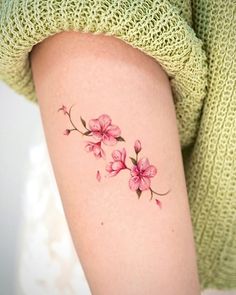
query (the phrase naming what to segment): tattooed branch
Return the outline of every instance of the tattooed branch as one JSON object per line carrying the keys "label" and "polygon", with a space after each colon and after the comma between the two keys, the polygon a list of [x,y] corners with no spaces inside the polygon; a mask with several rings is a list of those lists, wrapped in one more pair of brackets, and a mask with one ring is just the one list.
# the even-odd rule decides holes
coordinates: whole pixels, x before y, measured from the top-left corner
{"label": "tattooed branch", "polygon": [[[105,177],[114,177],[122,170],[129,170],[130,176],[128,183],[129,188],[133,191],[135,191],[139,199],[143,191],[149,190],[151,195],[150,200],[152,200],[154,194],[161,196],[167,195],[170,191],[161,194],[154,191],[151,187],[151,180],[157,173],[157,168],[149,163],[148,157],[143,157],[139,159],[139,154],[142,149],[141,142],[137,139],[134,144],[135,157],[129,157],[132,166],[128,167],[126,163],[126,150],[124,147],[120,150],[113,150],[111,154],[113,160],[106,164],[105,170],[109,173]],[[63,134],[68,136],[73,131],[77,131],[83,136],[88,136],[92,137],[93,141],[85,141],[85,146],[84,148],[86,152],[92,152],[96,159],[102,158],[106,160],[106,155],[104,150],[104,146],[114,146],[120,141],[125,141],[121,134],[120,128],[116,125],[112,124],[112,121],[109,115],[103,114],[97,118],[88,120],[88,126],[86,122],[80,115],[80,120],[85,130],[82,131],[76,127],[71,118],[71,110],[73,106],[68,110],[66,106],[62,105],[57,111],[61,111],[68,116],[70,122],[73,128],[66,128]],[[96,176],[97,180],[101,182],[101,175],[100,171],[97,171]],[[157,205],[161,208],[161,200],[155,199]]]}

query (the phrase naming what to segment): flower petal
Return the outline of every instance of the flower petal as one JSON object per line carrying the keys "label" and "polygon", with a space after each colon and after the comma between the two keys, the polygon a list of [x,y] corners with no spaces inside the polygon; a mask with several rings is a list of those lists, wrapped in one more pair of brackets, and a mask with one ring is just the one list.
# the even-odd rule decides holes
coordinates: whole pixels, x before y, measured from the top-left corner
{"label": "flower petal", "polygon": [[112,166],[113,162],[110,162],[106,164],[105,169],[105,170],[109,172],[113,171]]}
{"label": "flower petal", "polygon": [[146,168],[147,169],[143,172],[143,176],[150,177],[148,178],[153,177],[156,175],[157,171],[156,167],[154,165],[150,165],[150,166]]}
{"label": "flower petal", "polygon": [[99,116],[98,119],[99,123],[101,127],[101,130],[105,131],[110,124],[111,124],[111,120],[110,116],[107,115],[107,114],[103,114]]}
{"label": "flower petal", "polygon": [[86,145],[84,147],[85,151],[90,152],[93,150],[93,146],[91,142],[87,141],[86,140]]}
{"label": "flower petal", "polygon": [[115,170],[111,172],[110,172],[108,176],[112,177],[115,176],[119,173],[119,170]]}
{"label": "flower petal", "polygon": [[92,134],[93,137],[97,140],[101,141],[103,136],[102,135],[100,131],[93,131]]}
{"label": "flower petal", "polygon": [[89,123],[89,127],[91,131],[101,131],[101,127],[98,119],[91,119],[90,121],[89,119],[88,125]]}
{"label": "flower petal", "polygon": [[103,149],[101,147],[101,155],[104,160],[106,159],[106,155]]}
{"label": "flower petal", "polygon": [[121,161],[121,151],[118,150],[114,150],[112,153],[112,158],[116,161]]}
{"label": "flower petal", "polygon": [[115,161],[114,163],[113,161],[112,168],[114,170],[120,170],[124,168],[123,162],[119,161]]}
{"label": "flower petal", "polygon": [[140,182],[139,188],[141,191],[146,190],[150,188],[150,183],[151,183],[149,178],[147,177],[141,177]]}
{"label": "flower petal", "polygon": [[162,208],[162,203],[157,199],[155,199],[157,205],[161,208]]}
{"label": "flower petal", "polygon": [[141,158],[138,162],[138,167],[140,171],[146,170],[148,166],[149,167],[150,166],[148,158],[144,157],[145,158]]}
{"label": "flower petal", "polygon": [[132,191],[136,191],[139,187],[140,182],[140,178],[137,176],[133,176],[135,177],[131,177],[129,180],[129,186]]}
{"label": "flower petal", "polygon": [[122,148],[122,153],[121,160],[125,165],[126,156],[126,152],[125,148]]}
{"label": "flower petal", "polygon": [[106,129],[106,133],[114,137],[119,137],[121,133],[121,131],[119,127],[115,125],[111,125]]}
{"label": "flower petal", "polygon": [[117,140],[112,136],[105,134],[103,134],[102,140],[104,144],[109,145],[107,146],[112,146],[116,144],[117,142]]}
{"label": "flower petal", "polygon": [[93,147],[93,151],[95,155],[99,155],[99,153],[101,157],[101,150],[100,146],[99,146],[95,144]]}
{"label": "flower petal", "polygon": [[139,175],[139,171],[137,166],[135,165],[131,167],[130,174],[133,176],[138,176]]}
{"label": "flower petal", "polygon": [[96,159],[100,159],[101,158],[101,154],[99,153],[100,154],[95,154],[94,152],[94,155]]}

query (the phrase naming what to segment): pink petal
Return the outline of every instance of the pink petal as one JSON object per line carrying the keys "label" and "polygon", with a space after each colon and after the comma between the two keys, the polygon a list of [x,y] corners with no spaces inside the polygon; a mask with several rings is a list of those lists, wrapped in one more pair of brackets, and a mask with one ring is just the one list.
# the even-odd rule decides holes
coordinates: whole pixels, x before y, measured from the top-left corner
{"label": "pink petal", "polygon": [[85,142],[87,143],[84,148],[86,150],[84,151],[91,152],[93,149],[93,147],[91,143],[89,142]]}
{"label": "pink petal", "polygon": [[162,203],[157,199],[155,199],[157,205],[161,208],[162,208]]}
{"label": "pink petal", "polygon": [[95,155],[97,155],[101,153],[101,149],[100,146],[96,145],[93,146],[93,151]]}
{"label": "pink petal", "polygon": [[138,167],[140,171],[146,170],[148,166],[149,167],[150,166],[148,158],[144,157],[145,158],[141,158],[138,162]]}
{"label": "pink petal", "polygon": [[119,170],[115,170],[115,171],[110,172],[108,176],[111,177],[116,176],[119,172]]}
{"label": "pink petal", "polygon": [[101,157],[101,153],[97,154],[94,153],[94,155],[96,159],[100,159]]}
{"label": "pink petal", "polygon": [[141,177],[140,183],[139,187],[141,191],[146,190],[150,188],[150,179],[147,177]]}
{"label": "pink petal", "polygon": [[124,164],[125,163],[126,157],[126,152],[125,148],[122,148],[122,155],[121,160]]}
{"label": "pink petal", "polygon": [[101,155],[104,160],[106,159],[106,156],[104,151],[101,147]]}
{"label": "pink petal", "polygon": [[106,114],[101,114],[103,115],[99,116],[98,121],[99,119],[99,123],[100,125],[102,130],[105,131],[110,124],[111,124],[111,120],[110,116],[109,116]]}
{"label": "pink petal", "polygon": [[119,161],[115,161],[114,163],[113,161],[112,168],[114,170],[120,170],[124,168],[123,162]]}
{"label": "pink petal", "polygon": [[133,176],[138,176],[139,175],[139,171],[137,166],[135,165],[131,167],[130,174]]}
{"label": "pink petal", "polygon": [[129,180],[129,186],[132,191],[136,191],[139,187],[140,182],[140,178],[137,176],[133,176],[135,177],[131,177]]}
{"label": "pink petal", "polygon": [[102,137],[102,133],[99,131],[93,131],[92,134],[95,139],[101,141],[103,136]]}
{"label": "pink petal", "polygon": [[103,134],[103,138],[102,139],[103,143],[109,146],[112,146],[116,144],[117,142],[117,140],[112,136],[105,134]]}
{"label": "pink petal", "polygon": [[101,127],[98,119],[92,119],[90,120],[89,121],[89,127],[91,131],[101,131]]}
{"label": "pink petal", "polygon": [[120,161],[122,157],[121,152],[118,150],[114,150],[112,153],[112,158],[116,161]]}
{"label": "pink petal", "polygon": [[114,137],[116,137],[120,136],[121,132],[120,128],[118,126],[114,125],[110,125],[106,130],[106,133]]}
{"label": "pink petal", "polygon": [[106,164],[105,169],[105,170],[109,172],[113,171],[112,166],[113,162],[110,162]]}
{"label": "pink petal", "polygon": [[143,173],[144,176],[149,177],[154,177],[156,175],[157,171],[156,167],[153,165],[151,165],[148,167],[147,168]]}
{"label": "pink petal", "polygon": [[96,178],[100,183],[101,179],[101,175],[99,170],[97,170],[96,177]]}

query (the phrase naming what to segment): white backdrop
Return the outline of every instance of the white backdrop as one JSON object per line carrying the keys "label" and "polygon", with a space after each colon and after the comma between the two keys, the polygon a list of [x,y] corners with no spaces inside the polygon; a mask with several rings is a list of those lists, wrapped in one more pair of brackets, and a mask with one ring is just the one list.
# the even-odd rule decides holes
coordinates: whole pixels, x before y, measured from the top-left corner
{"label": "white backdrop", "polygon": [[[82,269],[73,247],[69,234],[48,155],[38,106],[26,100],[23,96],[19,96],[5,84],[0,81],[0,96],[2,109],[0,118],[1,122],[0,137],[1,146],[0,161],[0,225],[0,235],[1,239],[0,248],[0,294],[9,295],[90,295],[89,289]],[[236,294],[236,291],[224,292],[207,290],[203,295],[217,295]]]}

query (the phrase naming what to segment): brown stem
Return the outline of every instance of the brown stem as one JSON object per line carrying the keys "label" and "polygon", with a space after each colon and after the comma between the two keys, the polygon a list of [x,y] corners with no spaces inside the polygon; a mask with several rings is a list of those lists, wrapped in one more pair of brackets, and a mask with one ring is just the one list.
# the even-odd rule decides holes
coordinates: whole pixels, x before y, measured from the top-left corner
{"label": "brown stem", "polygon": [[128,168],[127,166],[123,169],[127,169],[131,171],[131,168]]}
{"label": "brown stem", "polygon": [[153,192],[151,188],[148,189],[151,191],[151,198],[148,200],[151,201],[153,197]]}
{"label": "brown stem", "polygon": [[158,193],[153,190],[150,188],[151,193],[153,194],[153,193],[158,195],[163,196],[169,193],[171,190],[169,190],[165,193]]}
{"label": "brown stem", "polygon": [[[83,135],[85,134],[77,128],[72,121],[71,116],[71,110],[74,105],[72,105],[69,110],[69,114],[67,111],[67,113],[69,117],[69,119],[71,123],[74,128],[75,129],[70,130],[72,131],[75,130],[82,134]],[[87,135],[90,136],[92,135]]]}

